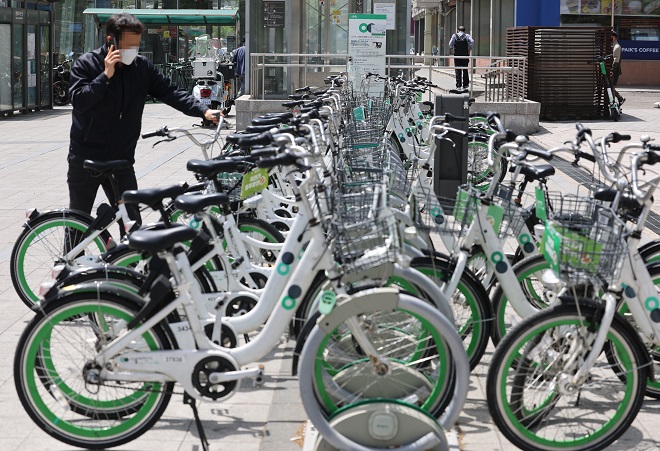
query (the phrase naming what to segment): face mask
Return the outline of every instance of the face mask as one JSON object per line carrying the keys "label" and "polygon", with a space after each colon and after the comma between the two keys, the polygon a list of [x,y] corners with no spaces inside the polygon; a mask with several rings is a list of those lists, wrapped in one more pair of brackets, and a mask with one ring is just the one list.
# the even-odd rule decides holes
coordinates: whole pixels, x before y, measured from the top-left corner
{"label": "face mask", "polygon": [[121,60],[124,65],[128,65],[132,64],[132,63],[138,54],[138,48],[129,48],[127,49],[120,49],[121,58],[123,58]]}

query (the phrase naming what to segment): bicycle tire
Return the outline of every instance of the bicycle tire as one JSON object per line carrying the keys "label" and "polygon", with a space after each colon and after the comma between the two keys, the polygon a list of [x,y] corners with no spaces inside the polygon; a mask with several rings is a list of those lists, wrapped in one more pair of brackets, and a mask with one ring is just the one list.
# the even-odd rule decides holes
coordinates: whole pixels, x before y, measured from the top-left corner
{"label": "bicycle tire", "polygon": [[[65,241],[69,229],[74,229],[81,233],[87,231],[94,220],[89,215],[73,210],[57,210],[42,213],[34,219],[27,222],[13,247],[10,259],[10,272],[13,286],[23,302],[29,307],[39,302],[39,285],[50,278],[52,268],[55,263],[63,260]],[[104,229],[97,238],[84,251],[84,256],[95,257],[106,251],[106,244],[112,236]]]}
{"label": "bicycle tire", "polygon": [[[480,361],[490,340],[493,316],[490,300],[486,291],[482,285],[467,267],[461,275],[456,291],[450,298],[451,306],[457,330],[463,342],[470,364],[470,370],[474,369]],[[413,259],[410,263],[411,267],[421,272],[439,285],[447,283],[453,274],[453,266],[450,261],[439,258],[422,257]],[[408,292],[423,299],[427,296],[416,288],[402,281],[397,283]]]}
{"label": "bicycle tire", "polygon": [[[444,338],[445,333],[456,334],[455,327],[438,312],[434,310],[452,328],[447,332],[442,332],[433,318],[423,317],[404,306],[391,311],[382,311],[379,307],[373,310],[361,309],[361,324],[368,324],[369,338],[380,354],[386,356],[388,373],[378,375],[378,383],[374,384],[374,371],[371,360],[364,354],[354,337],[349,333],[345,323],[341,322],[328,334],[316,325],[306,339],[298,368],[313,368],[313,384],[319,407],[329,416],[340,409],[367,399],[390,399],[418,407],[437,418],[443,414],[454,393],[456,370],[452,354]],[[426,302],[405,294],[399,294],[400,298],[415,303]],[[401,325],[403,316],[410,318],[403,322],[406,326]]]}
{"label": "bicycle tire", "polygon": [[[15,386],[21,403],[32,420],[44,431],[58,440],[77,447],[99,449],[117,446],[133,440],[148,430],[161,416],[170,400],[173,383],[155,384],[126,383],[114,385],[94,385],[96,392],[92,392],[90,385],[83,380],[83,372],[90,356],[97,352],[96,345],[103,345],[97,340],[109,338],[98,334],[99,326],[91,319],[103,314],[104,324],[130,321],[138,311],[135,304],[119,296],[106,295],[102,298],[91,298],[85,293],[80,293],[77,299],[68,298],[66,302],[52,302],[43,306],[24,331],[19,341],[14,361]],[[170,349],[169,339],[160,324],[143,335],[145,350]],[[78,361],[72,362],[75,344],[89,348],[81,351]],[[44,384],[42,380],[44,373],[49,375],[51,384]],[[119,393],[117,401],[110,400],[110,393]],[[71,366],[78,367],[79,371],[67,371]],[[67,339],[68,334],[73,334],[73,341]],[[36,369],[41,365],[45,365],[40,372]]]}
{"label": "bicycle tire", "polygon": [[[646,380],[648,376],[648,356],[636,332],[617,313],[607,336],[627,362],[628,376],[623,381],[612,371],[602,352],[585,383],[578,387],[572,387],[572,391],[559,383],[567,377],[576,369],[556,368],[558,362],[570,361],[563,351],[572,345],[576,349],[583,349],[582,354],[572,356],[579,362],[588,351],[591,339],[583,333],[597,329],[603,311],[596,302],[578,299],[579,308],[573,300],[564,299],[560,303],[536,313],[506,335],[496,349],[488,373],[486,386],[489,411],[496,425],[509,441],[521,449],[554,450],[585,450],[596,451],[605,448],[621,436],[630,426],[642,405]],[[535,382],[539,382],[538,396],[534,396],[531,386]],[[583,412],[592,406],[594,412],[587,414]],[[586,342],[582,345],[575,343],[578,338]],[[599,412],[604,414],[602,418],[594,418]]]}

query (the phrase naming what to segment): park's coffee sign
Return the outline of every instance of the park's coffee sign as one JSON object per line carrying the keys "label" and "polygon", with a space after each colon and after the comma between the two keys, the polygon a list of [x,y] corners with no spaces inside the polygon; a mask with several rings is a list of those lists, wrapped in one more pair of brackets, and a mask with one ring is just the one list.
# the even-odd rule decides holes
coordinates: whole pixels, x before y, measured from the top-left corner
{"label": "park's coffee sign", "polygon": [[618,40],[622,48],[622,59],[637,60],[660,60],[660,42],[656,41],[624,40]]}

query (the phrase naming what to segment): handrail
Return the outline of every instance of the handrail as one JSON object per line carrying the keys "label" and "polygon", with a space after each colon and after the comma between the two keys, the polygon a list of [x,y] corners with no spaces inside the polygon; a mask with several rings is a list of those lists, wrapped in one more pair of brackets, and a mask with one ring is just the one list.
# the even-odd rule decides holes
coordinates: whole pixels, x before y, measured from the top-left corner
{"label": "handrail", "polygon": [[[264,99],[272,94],[281,97],[291,94],[294,87],[313,85],[322,85],[324,77],[330,73],[345,72],[349,54],[323,54],[251,53],[249,67],[250,75],[250,93],[254,99]],[[526,83],[527,61],[526,57],[486,56],[467,56],[460,58],[469,60],[468,70],[470,75],[470,96],[473,96],[475,74],[479,75],[476,81],[482,84],[481,78],[485,78],[485,101],[499,101],[504,102],[521,101],[526,98]],[[421,75],[431,79],[436,72],[447,71],[446,76],[453,76],[453,70],[460,68],[449,64],[454,56],[408,55],[385,55],[385,69],[388,74],[392,74],[396,71],[414,71],[415,75]],[[285,85],[289,79],[292,86]],[[480,76],[485,72],[487,77]],[[486,65],[481,63],[488,61]]]}

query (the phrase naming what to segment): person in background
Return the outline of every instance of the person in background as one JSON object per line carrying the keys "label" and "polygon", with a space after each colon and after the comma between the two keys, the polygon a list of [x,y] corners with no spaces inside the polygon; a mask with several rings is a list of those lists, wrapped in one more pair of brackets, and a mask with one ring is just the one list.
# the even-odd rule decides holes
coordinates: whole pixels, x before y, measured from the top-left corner
{"label": "person in background", "polygon": [[473,48],[474,42],[470,35],[465,32],[465,27],[462,25],[458,27],[457,32],[453,34],[449,42],[449,47],[455,57],[454,60],[456,79],[456,89],[467,89],[469,86],[469,73],[468,69],[460,69],[460,67],[468,67],[470,61],[466,58],[455,58],[458,56],[469,56]]}
{"label": "person in background", "polygon": [[614,94],[618,100],[619,105],[623,105],[626,99],[618,93],[619,92],[615,89],[617,85],[619,77],[622,73],[621,68],[621,59],[622,49],[617,39],[617,33],[612,30],[613,53],[612,72],[612,89]]}
{"label": "person in background", "polygon": [[237,94],[237,98],[243,95],[245,90],[244,83],[245,85],[245,71],[246,67],[245,62],[246,56],[245,39],[243,39],[241,43],[242,45],[235,50],[232,62],[235,64],[235,73],[239,80],[239,89]]}
{"label": "person in background", "polygon": [[[435,57],[439,56],[438,55],[438,47],[434,45],[432,48],[432,56]],[[432,65],[439,65],[439,60],[437,60],[434,58],[432,61]]]}
{"label": "person in background", "polygon": [[[180,90],[158,71],[148,59],[138,54],[144,26],[136,17],[124,12],[110,17],[106,24],[106,42],[102,47],[84,54],[75,61],[71,70],[69,91],[73,108],[69,151],[67,180],[69,191],[69,208],[90,214],[98,189],[102,186],[112,206],[117,203],[110,182],[107,178],[92,176],[82,165],[87,158],[102,161],[129,160],[131,167],[114,172],[120,192],[138,188],[134,167],[136,145],[140,135],[145,99],[150,95],[190,116],[201,117],[217,123],[221,113],[200,103],[186,91]],[[132,219],[139,221],[139,209],[127,208]]]}

